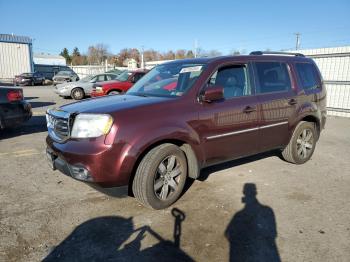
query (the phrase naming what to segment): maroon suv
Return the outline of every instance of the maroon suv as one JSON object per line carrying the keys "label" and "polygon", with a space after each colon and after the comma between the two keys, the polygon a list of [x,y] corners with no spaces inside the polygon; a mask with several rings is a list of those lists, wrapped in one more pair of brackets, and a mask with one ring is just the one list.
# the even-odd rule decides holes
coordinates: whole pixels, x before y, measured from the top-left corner
{"label": "maroon suv", "polygon": [[309,160],[312,155],[326,120],[326,92],[321,75],[314,62],[300,54],[254,52],[249,55],[179,60],[157,66],[136,83],[125,95],[103,97],[70,104],[47,112],[48,135],[47,140],[47,155],[53,168],[79,180],[97,183],[105,187],[129,185],[135,197],[146,206],[158,209],[166,208],[178,199],[184,187],[186,177],[197,179],[202,168],[214,164],[275,149],[280,150],[284,159],[290,163],[301,164]]}

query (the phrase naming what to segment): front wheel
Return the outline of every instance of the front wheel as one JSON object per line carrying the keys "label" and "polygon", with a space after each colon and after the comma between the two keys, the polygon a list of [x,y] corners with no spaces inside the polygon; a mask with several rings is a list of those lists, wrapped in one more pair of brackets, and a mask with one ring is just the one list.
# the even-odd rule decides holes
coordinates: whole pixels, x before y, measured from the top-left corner
{"label": "front wheel", "polygon": [[110,95],[118,95],[121,93],[118,91],[114,90],[112,91],[111,91],[107,94]]}
{"label": "front wheel", "polygon": [[145,206],[155,209],[163,209],[168,207],[174,203],[180,196],[183,190],[187,176],[187,162],[183,151],[176,145],[167,143],[157,146],[148,152],[141,161],[138,167],[133,181],[132,188],[134,195],[139,202]]}
{"label": "front wheel", "polygon": [[302,164],[308,161],[312,156],[315,149],[317,138],[317,132],[315,128],[315,124],[314,123],[302,121],[297,126],[295,129],[291,139],[289,143],[286,148],[282,152],[282,157],[288,162],[296,164]]}

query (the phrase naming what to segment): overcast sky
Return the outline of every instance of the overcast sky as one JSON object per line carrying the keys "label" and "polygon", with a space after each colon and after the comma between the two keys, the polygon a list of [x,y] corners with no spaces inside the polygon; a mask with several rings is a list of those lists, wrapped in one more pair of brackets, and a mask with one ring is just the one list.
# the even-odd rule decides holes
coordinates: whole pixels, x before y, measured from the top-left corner
{"label": "overcast sky", "polygon": [[65,46],[71,51],[76,45],[82,52],[86,52],[88,46],[98,43],[105,43],[113,54],[125,47],[151,48],[161,51],[166,51],[170,49],[192,49],[196,38],[200,47],[205,50],[216,49],[226,54],[233,50],[244,50],[248,51],[269,49],[276,50],[295,48],[295,32],[301,32],[301,48],[308,48],[350,45],[350,0],[316,1],[271,1],[255,0],[239,1],[169,0],[157,1],[153,0],[113,1],[101,0],[97,1],[69,0],[52,1],[26,0],[0,0],[0,33],[5,33],[29,36],[34,39],[34,52],[40,52],[59,53]]}

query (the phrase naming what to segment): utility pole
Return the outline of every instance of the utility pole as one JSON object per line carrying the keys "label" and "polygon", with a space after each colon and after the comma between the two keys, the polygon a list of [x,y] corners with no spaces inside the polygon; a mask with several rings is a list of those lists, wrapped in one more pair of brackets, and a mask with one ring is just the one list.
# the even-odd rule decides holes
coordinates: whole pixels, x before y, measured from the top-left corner
{"label": "utility pole", "polygon": [[194,57],[197,58],[197,56],[198,42],[196,38],[194,41]]}
{"label": "utility pole", "polygon": [[144,47],[142,44],[141,49],[141,68],[144,69]]}
{"label": "utility pole", "polygon": [[299,33],[295,33],[296,37],[296,50],[299,50],[300,48],[300,38],[301,34]]}

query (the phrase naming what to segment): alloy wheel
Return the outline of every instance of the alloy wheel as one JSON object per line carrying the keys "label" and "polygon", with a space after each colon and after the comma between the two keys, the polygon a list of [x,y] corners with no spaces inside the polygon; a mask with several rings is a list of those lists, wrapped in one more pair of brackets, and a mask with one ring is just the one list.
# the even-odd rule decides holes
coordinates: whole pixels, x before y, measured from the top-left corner
{"label": "alloy wheel", "polygon": [[314,138],[312,130],[308,129],[303,129],[303,130],[298,137],[296,143],[297,150],[297,154],[301,159],[305,159],[309,157],[312,152],[314,145]]}
{"label": "alloy wheel", "polygon": [[160,199],[164,201],[166,200],[173,194],[178,191],[178,185],[181,177],[182,169],[181,165],[176,156],[172,155],[165,158],[158,166],[154,180],[154,192],[156,196]]}

